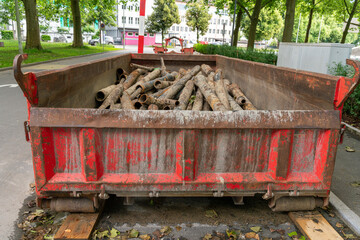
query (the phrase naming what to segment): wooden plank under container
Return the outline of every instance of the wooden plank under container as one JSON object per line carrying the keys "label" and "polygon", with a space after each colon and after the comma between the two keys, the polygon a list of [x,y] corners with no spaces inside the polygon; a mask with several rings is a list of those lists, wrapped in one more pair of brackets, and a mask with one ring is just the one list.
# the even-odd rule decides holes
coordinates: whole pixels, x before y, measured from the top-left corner
{"label": "wooden plank under container", "polygon": [[68,215],[66,219],[54,236],[54,240],[65,240],[63,239],[69,240],[73,239],[74,240],[88,240],[91,236],[91,234],[96,224],[99,217],[99,213],[75,213],[77,214],[72,214]]}
{"label": "wooden plank under container", "polygon": [[310,211],[308,212],[289,212],[289,216],[291,219],[300,230],[305,237],[310,240],[344,240],[337,232],[321,214],[317,211]]}

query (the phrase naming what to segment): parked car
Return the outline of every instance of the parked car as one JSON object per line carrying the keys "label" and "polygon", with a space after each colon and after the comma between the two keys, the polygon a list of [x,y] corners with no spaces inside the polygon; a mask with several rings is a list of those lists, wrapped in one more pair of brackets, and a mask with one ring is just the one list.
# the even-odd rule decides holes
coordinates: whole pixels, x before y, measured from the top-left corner
{"label": "parked car", "polygon": [[[114,44],[114,40],[113,37],[109,36],[105,36],[105,44],[113,45]],[[88,44],[89,42],[89,44],[94,46],[100,43],[100,40],[98,39],[92,39],[90,40],[89,40]]]}

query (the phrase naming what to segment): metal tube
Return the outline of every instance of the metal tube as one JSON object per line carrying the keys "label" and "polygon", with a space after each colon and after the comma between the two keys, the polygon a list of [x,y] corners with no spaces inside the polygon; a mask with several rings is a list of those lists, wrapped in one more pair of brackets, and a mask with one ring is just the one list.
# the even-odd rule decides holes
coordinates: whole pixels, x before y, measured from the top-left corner
{"label": "metal tube", "polygon": [[192,109],[194,111],[201,111],[203,107],[203,96],[199,88],[196,93],[196,94],[194,102]]}
{"label": "metal tube", "polygon": [[228,92],[225,88],[223,79],[220,80],[215,82],[215,90],[216,94],[221,102],[227,110],[231,110],[230,104],[229,103],[228,98],[227,96]]}
{"label": "metal tube", "polygon": [[97,101],[102,102],[106,99],[109,95],[116,87],[116,85],[111,85],[107,87],[100,90],[96,93],[96,97],[95,97]]}
{"label": "metal tube", "polygon": [[194,86],[194,81],[190,80],[191,81],[188,81],[183,89],[179,98],[179,102],[180,102],[179,106],[176,107],[175,110],[184,110],[186,109],[189,102],[189,100],[192,94]]}
{"label": "metal tube", "polygon": [[150,72],[151,72],[155,69],[154,67],[150,67],[142,65],[132,63],[131,62],[130,67],[134,69],[138,69],[138,68],[146,70]]}
{"label": "metal tube", "polygon": [[207,101],[211,107],[214,111],[226,111],[226,109],[215,94],[207,82],[205,77],[201,75],[195,77],[195,83],[201,91]]}

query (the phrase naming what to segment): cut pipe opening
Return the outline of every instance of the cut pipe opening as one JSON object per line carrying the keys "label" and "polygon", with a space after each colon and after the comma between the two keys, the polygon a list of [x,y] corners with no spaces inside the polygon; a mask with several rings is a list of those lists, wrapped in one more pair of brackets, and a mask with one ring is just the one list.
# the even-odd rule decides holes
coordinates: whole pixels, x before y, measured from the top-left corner
{"label": "cut pipe opening", "polygon": [[147,99],[148,98],[146,94],[144,94],[140,96],[139,101],[141,103],[145,103]]}
{"label": "cut pipe opening", "polygon": [[138,100],[137,103],[136,101],[134,105],[135,109],[140,109],[142,106],[142,102],[141,104]]}
{"label": "cut pipe opening", "polygon": [[96,96],[96,100],[100,101],[104,101],[105,99],[105,95],[102,91],[98,91],[100,92],[97,92]]}

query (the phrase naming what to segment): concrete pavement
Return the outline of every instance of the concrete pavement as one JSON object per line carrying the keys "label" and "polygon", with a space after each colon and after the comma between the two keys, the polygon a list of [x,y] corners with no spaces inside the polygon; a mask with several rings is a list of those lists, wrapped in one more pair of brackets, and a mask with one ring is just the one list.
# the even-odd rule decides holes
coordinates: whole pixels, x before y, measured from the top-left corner
{"label": "concrete pavement", "polygon": [[[0,235],[4,239],[8,239],[12,234],[18,215],[19,210],[22,206],[25,198],[30,195],[29,188],[29,184],[33,182],[33,175],[32,160],[30,148],[30,144],[25,141],[23,126],[23,121],[27,119],[26,101],[19,87],[16,86],[12,70],[0,72],[0,137],[0,191],[3,195],[0,199]],[[354,187],[352,183],[360,182],[360,138],[347,133],[345,136],[343,145],[339,145],[333,182],[333,192],[347,205],[360,216],[360,187]],[[23,71],[37,71],[56,69],[75,64],[131,52],[136,52],[138,48],[129,46],[127,50],[108,52],[99,55],[85,56],[80,58],[63,60],[49,63],[41,64],[25,67]],[[356,151],[352,153],[344,151],[346,146],[353,147]],[[152,48],[146,48],[145,53],[152,53]]]}

